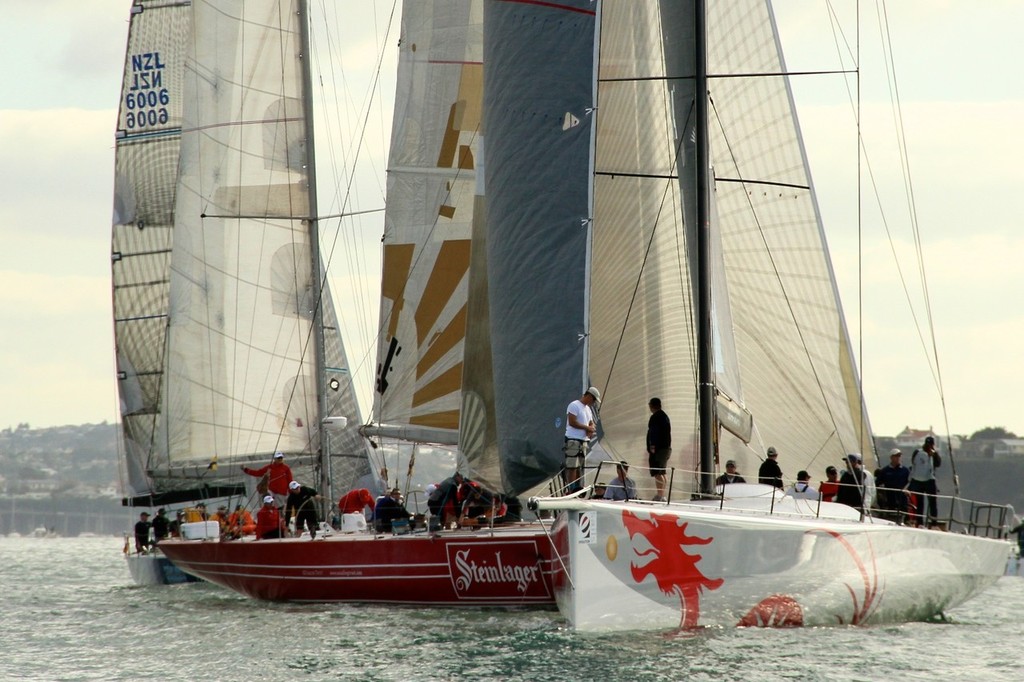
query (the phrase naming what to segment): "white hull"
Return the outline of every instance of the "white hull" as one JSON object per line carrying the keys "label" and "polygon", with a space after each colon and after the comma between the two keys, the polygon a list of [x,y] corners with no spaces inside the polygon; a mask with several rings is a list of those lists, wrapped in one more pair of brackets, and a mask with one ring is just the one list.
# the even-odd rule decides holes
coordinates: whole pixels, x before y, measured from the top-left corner
{"label": "white hull", "polygon": [[934,617],[976,595],[1004,574],[1009,546],[1005,541],[894,525],[887,522],[844,519],[850,509],[823,503],[821,514],[834,514],[835,518],[815,518],[811,505],[785,498],[776,501],[774,512],[718,509],[717,505],[626,503],[560,499],[538,500],[539,508],[561,509],[554,533],[567,572],[556,578],[555,587],[559,609],[577,631],[605,631],[646,629],[680,629],[709,626],[809,626],[917,621]]}
{"label": "white hull", "polygon": [[138,586],[150,586],[176,584],[191,582],[196,582],[200,579],[183,572],[158,550],[157,550],[152,553],[146,554],[125,554],[126,562],[133,580]]}

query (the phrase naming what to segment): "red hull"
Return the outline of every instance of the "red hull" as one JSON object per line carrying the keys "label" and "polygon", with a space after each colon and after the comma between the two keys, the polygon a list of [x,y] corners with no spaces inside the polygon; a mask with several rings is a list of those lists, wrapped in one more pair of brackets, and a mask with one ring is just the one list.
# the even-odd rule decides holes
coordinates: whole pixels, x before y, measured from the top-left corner
{"label": "red hull", "polygon": [[277,601],[334,601],[426,605],[431,606],[501,606],[554,605],[552,578],[555,572],[553,547],[544,531],[535,524],[489,530],[418,533],[403,535],[337,534],[311,542],[308,537],[258,541],[168,540],[159,544],[165,555],[184,571],[253,598]]}

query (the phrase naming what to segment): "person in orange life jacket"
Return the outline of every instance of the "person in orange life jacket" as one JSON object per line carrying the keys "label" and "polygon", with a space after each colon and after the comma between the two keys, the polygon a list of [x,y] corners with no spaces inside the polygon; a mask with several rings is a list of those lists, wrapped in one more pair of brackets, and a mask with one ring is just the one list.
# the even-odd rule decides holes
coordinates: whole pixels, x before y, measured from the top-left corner
{"label": "person in orange life jacket", "polygon": [[829,465],[826,469],[826,481],[821,481],[818,488],[823,502],[834,502],[839,489],[838,470],[833,466]]}
{"label": "person in orange life jacket", "polygon": [[276,506],[276,502],[274,496],[268,495],[263,498],[263,505],[257,513],[256,526],[256,535],[258,539],[271,539],[284,537],[285,531],[285,526],[279,511]]}
{"label": "person in orange life jacket", "polygon": [[289,493],[289,485],[293,479],[292,471],[284,461],[284,454],[276,451],[270,464],[254,470],[244,466],[241,468],[246,474],[256,477],[262,477],[264,473],[268,475],[268,486],[269,494],[274,495],[275,503],[278,507],[283,507]]}
{"label": "person in orange life jacket", "polygon": [[228,517],[228,533],[229,537],[237,538],[246,535],[255,533],[256,525],[250,513],[240,505],[236,505],[235,511]]}

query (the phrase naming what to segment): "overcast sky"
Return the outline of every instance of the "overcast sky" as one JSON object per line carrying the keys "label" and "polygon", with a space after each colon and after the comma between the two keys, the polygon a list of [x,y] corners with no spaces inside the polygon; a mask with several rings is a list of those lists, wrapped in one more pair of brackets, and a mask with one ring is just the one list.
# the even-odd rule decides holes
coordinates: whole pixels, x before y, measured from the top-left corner
{"label": "overcast sky", "polygon": [[[117,420],[109,273],[114,127],[130,3],[126,0],[6,0],[0,31],[0,169],[0,429],[26,421],[34,427]],[[950,431],[964,434],[992,424],[1024,432],[1024,276],[1017,262],[1024,251],[1024,233],[1016,201],[1024,184],[1024,75],[1024,45],[1017,34],[1024,23],[1024,0],[890,0],[888,10],[908,154]],[[807,148],[875,433],[891,436],[906,426],[944,431],[943,410],[925,352],[932,347],[898,158],[882,126],[892,130],[891,110],[875,96],[885,82],[867,71],[871,59],[865,54],[862,93],[865,144],[893,237],[887,238],[876,210],[864,210],[862,241],[863,300],[858,299],[855,141],[848,123],[851,111],[838,77],[806,77],[796,84]],[[351,333],[346,341],[359,375],[364,406],[369,406],[378,277],[380,219],[342,227],[338,239],[351,245],[335,264],[337,289],[354,292],[339,306]],[[778,0],[776,7],[791,69],[810,70],[835,67],[834,47],[821,0]],[[335,0],[347,13],[346,30],[372,26],[337,49],[345,66],[365,78],[375,63],[391,3],[362,0]],[[378,177],[360,176],[350,209],[382,207],[384,148],[394,85],[392,59],[385,63],[384,100],[370,112],[371,130],[362,152]],[[340,119],[355,121],[365,110],[368,83],[353,75]],[[322,211],[337,211],[338,200],[321,192]],[[864,34],[877,30],[877,18],[866,11]],[[329,153],[339,167],[351,149]],[[864,205],[876,202],[868,187]]]}

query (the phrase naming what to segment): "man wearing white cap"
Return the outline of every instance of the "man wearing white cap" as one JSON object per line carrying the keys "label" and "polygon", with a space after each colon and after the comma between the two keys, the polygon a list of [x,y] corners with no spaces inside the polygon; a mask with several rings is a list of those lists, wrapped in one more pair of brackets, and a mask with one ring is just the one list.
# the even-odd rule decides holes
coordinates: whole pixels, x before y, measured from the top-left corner
{"label": "man wearing white cap", "polygon": [[572,402],[567,407],[564,451],[565,461],[563,474],[566,494],[576,491],[582,488],[581,474],[590,442],[596,435],[595,415],[592,406],[600,404],[600,393],[596,387],[589,387],[579,399]]}
{"label": "man wearing white cap", "polygon": [[890,464],[879,470],[875,480],[879,493],[878,497],[879,505],[882,509],[889,510],[898,524],[904,523],[908,507],[908,495],[907,489],[910,478],[910,469],[902,465],[902,451],[898,448],[893,448],[890,452]]}
{"label": "man wearing white cap", "polygon": [[256,477],[266,477],[266,488],[258,487],[261,492],[268,492],[275,497],[276,506],[283,507],[289,494],[289,485],[293,480],[293,476],[289,466],[284,461],[284,454],[279,451],[274,454],[270,463],[258,469],[251,469],[242,465],[242,470],[247,474]]}
{"label": "man wearing white cap", "polygon": [[301,485],[298,481],[293,480],[289,485],[289,493],[286,504],[285,521],[294,517],[295,521],[295,532],[297,536],[303,534],[303,528],[308,528],[312,539],[315,539],[319,521],[317,506],[320,497],[316,490],[310,487]]}
{"label": "man wearing white cap", "polygon": [[275,504],[275,498],[271,495],[266,495],[263,499],[263,504],[257,513],[256,528],[256,535],[257,539],[271,539],[284,537],[284,525],[279,512]]}

